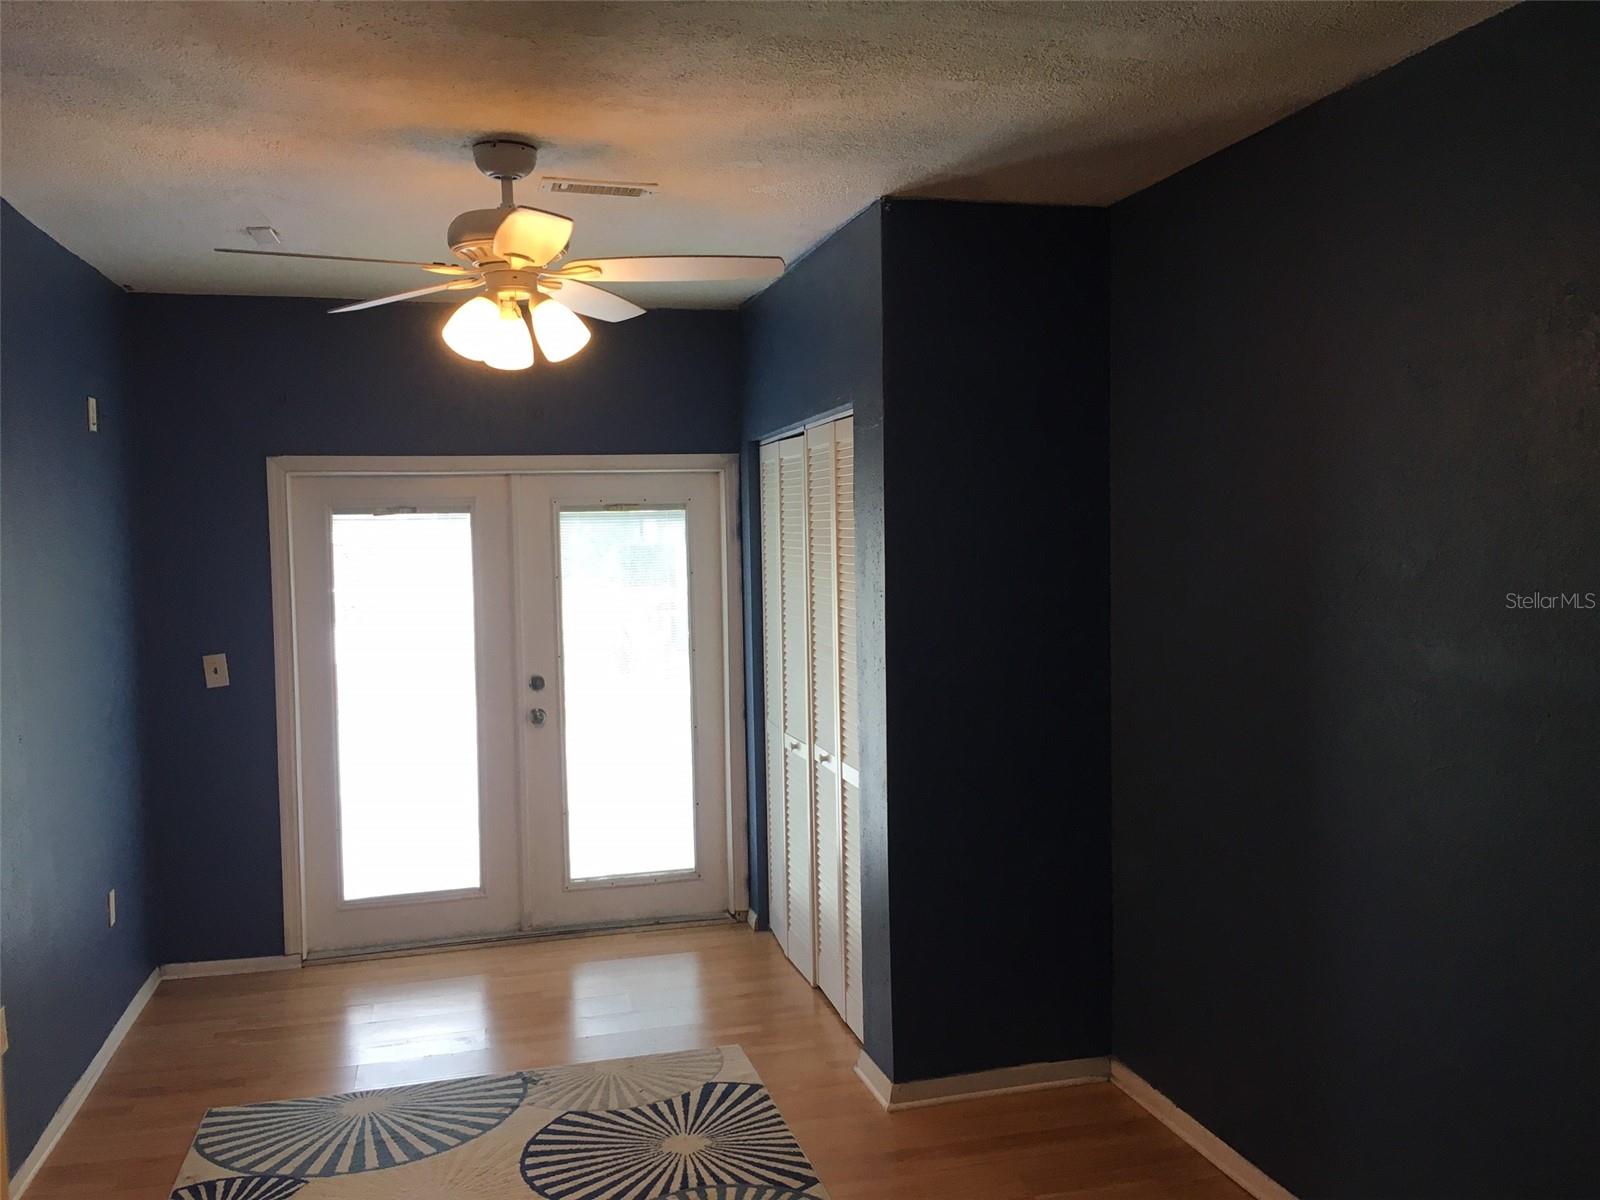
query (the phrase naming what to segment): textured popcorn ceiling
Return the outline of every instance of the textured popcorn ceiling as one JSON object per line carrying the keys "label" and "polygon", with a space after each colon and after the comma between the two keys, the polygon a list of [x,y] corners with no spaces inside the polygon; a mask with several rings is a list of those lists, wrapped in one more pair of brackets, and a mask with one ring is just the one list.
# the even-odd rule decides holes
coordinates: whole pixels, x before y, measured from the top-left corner
{"label": "textured popcorn ceiling", "polygon": [[[449,257],[443,233],[456,212],[498,203],[496,186],[475,172],[466,146],[485,131],[527,134],[542,147],[538,173],[659,182],[662,194],[646,201],[544,196],[524,182],[518,197],[576,218],[575,254],[740,253],[798,256],[880,194],[1102,205],[1129,194],[1325,95],[1387,66],[1505,7],[1502,3],[649,4],[3,3],[0,15],[0,191],[30,219],[114,280],[139,290],[356,297],[418,286],[405,268],[275,263],[209,253],[212,246],[251,246],[243,227],[271,223],[291,250],[424,259]],[[740,302],[752,289],[719,284],[630,289],[641,302],[710,307]]]}

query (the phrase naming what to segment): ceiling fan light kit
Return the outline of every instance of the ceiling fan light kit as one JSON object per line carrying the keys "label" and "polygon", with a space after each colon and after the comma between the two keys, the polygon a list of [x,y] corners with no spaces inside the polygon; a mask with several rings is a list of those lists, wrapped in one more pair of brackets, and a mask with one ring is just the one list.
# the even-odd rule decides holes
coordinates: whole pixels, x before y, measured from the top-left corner
{"label": "ceiling fan light kit", "polygon": [[643,307],[593,284],[776,279],[783,272],[782,258],[737,256],[667,256],[587,259],[563,262],[575,224],[568,216],[516,204],[512,187],[534,169],[538,150],[529,141],[491,136],[473,144],[473,158],[481,173],[501,183],[501,206],[464,212],[451,221],[446,240],[460,263],[381,259],[279,251],[218,248],[218,252],[411,266],[446,278],[440,283],[329,310],[345,313],[447,291],[484,291],[459,305],[441,330],[445,345],[463,357],[506,372],[533,366],[536,346],[547,361],[561,363],[587,346],[592,335],[581,316],[614,323],[643,314]]}
{"label": "ceiling fan light kit", "polygon": [[591,338],[591,332],[581,319],[555,299],[545,299],[531,309],[530,318],[534,335],[541,353],[551,362],[560,362],[572,357],[585,347]]}
{"label": "ceiling fan light kit", "polygon": [[514,300],[501,304],[484,295],[467,301],[456,309],[442,330],[442,338],[449,348],[463,357],[500,370],[519,370],[531,366],[534,360],[533,344],[519,306]]}

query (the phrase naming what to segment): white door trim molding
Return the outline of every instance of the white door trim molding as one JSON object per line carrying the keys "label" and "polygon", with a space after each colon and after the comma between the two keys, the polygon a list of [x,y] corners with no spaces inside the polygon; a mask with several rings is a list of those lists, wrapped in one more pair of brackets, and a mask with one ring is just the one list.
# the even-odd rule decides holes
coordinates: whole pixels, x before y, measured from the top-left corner
{"label": "white door trim molding", "polygon": [[289,548],[289,506],[296,477],[380,475],[497,475],[690,472],[716,475],[722,501],[723,664],[725,708],[725,798],[727,806],[728,912],[748,912],[748,857],[743,696],[742,598],[738,517],[739,493],[738,454],[697,454],[689,455],[441,456],[278,456],[266,460],[271,573],[285,955],[304,956],[305,929],[299,727],[297,714],[292,559]]}
{"label": "white door trim molding", "polygon": [[280,456],[267,459],[269,472],[276,469],[287,475],[497,475],[587,473],[729,472],[736,478],[738,463],[737,454],[632,455],[486,456]]}
{"label": "white door trim molding", "polygon": [[267,459],[267,479],[274,655],[277,761],[280,819],[280,844],[285,955],[302,956],[305,948],[300,807],[299,735],[291,560],[289,549],[289,459]]}

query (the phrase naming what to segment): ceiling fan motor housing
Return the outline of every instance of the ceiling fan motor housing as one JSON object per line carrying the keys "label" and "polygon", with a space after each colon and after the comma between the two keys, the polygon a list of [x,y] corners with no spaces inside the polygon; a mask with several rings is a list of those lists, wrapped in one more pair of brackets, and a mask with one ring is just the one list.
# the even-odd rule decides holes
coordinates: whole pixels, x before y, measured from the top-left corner
{"label": "ceiling fan motor housing", "polygon": [[474,162],[483,175],[501,182],[502,202],[499,208],[470,210],[459,215],[453,220],[447,232],[447,241],[452,251],[467,262],[476,264],[494,259],[492,243],[497,229],[514,203],[511,182],[524,178],[534,170],[538,148],[524,139],[508,137],[486,137],[475,142],[472,147]]}
{"label": "ceiling fan motor housing", "polygon": [[505,138],[483,138],[474,143],[472,149],[475,163],[481,173],[495,180],[516,180],[524,178],[532,172],[536,164],[537,148],[530,143],[519,139]]}
{"label": "ceiling fan motor housing", "polygon": [[489,208],[468,211],[460,214],[451,222],[447,234],[447,241],[452,251],[467,261],[475,264],[494,258],[492,247],[495,232],[508,213],[505,208]]}

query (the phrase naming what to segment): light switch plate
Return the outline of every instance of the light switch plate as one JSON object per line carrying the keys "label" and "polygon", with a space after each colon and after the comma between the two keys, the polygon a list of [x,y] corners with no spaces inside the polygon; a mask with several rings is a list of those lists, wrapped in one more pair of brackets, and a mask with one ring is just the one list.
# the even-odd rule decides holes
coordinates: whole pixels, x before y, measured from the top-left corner
{"label": "light switch plate", "polygon": [[109,890],[108,895],[108,923],[110,927],[115,927],[117,919],[116,902],[116,892],[114,888]]}
{"label": "light switch plate", "polygon": [[203,655],[203,665],[205,680],[205,686],[209,689],[229,686],[228,666],[225,653]]}
{"label": "light switch plate", "polygon": [[93,396],[87,396],[87,408],[88,430],[91,432],[98,432],[98,404],[97,399]]}

